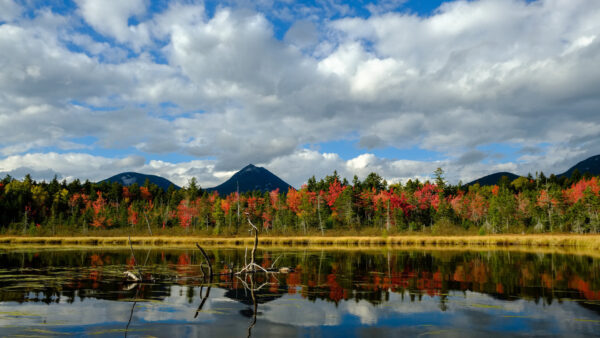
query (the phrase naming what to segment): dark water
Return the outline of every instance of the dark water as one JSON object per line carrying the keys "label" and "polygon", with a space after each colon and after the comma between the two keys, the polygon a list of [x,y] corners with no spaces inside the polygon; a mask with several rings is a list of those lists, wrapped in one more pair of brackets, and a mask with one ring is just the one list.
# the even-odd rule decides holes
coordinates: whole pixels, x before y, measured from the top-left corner
{"label": "dark water", "polygon": [[432,336],[478,337],[485,336],[600,336],[600,260],[584,256],[511,252],[389,251],[366,252],[346,251],[260,251],[256,260],[264,266],[291,267],[294,272],[266,275],[262,273],[239,278],[229,273],[231,266],[237,271],[244,261],[244,251],[232,250],[208,251],[216,275],[210,283],[201,270],[202,257],[198,250],[175,251],[153,249],[134,251],[145,281],[138,284],[125,281],[123,271],[132,270],[132,257],[130,251],[0,251],[0,336],[58,336],[71,335],[165,337],[206,336],[210,337],[331,336],[353,337]]}

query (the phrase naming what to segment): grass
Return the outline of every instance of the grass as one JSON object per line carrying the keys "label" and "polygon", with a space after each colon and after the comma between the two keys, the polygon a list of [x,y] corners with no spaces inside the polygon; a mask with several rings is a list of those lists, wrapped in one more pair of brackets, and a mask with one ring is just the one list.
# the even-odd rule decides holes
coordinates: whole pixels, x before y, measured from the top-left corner
{"label": "grass", "polygon": [[[600,250],[600,235],[573,235],[569,234],[561,235],[556,234],[540,235],[531,235],[443,236],[423,235],[379,236],[261,236],[259,240],[260,246],[290,248],[306,247],[327,248],[368,248],[393,247],[391,248],[409,247],[458,248],[462,247],[477,248],[554,248]],[[56,236],[38,237],[16,236],[0,236],[0,246],[97,246],[119,247],[128,246],[128,236]],[[138,246],[144,246],[193,247],[197,242],[204,246],[213,247],[240,247],[251,246],[253,242],[253,237],[218,237],[196,236],[161,236],[132,236],[132,244]]]}
{"label": "grass", "polygon": [[[600,235],[505,235],[483,236],[455,236],[443,237],[407,235],[403,236],[378,237],[372,236],[305,237],[262,236],[259,240],[259,249],[283,251],[285,250],[369,252],[404,251],[415,251],[438,252],[444,254],[478,251],[495,251],[585,256],[600,259]],[[18,251],[45,250],[77,250],[120,249],[129,250],[128,237],[34,237],[0,236],[0,250]],[[186,249],[195,248],[195,244],[200,243],[205,249],[238,249],[246,247],[252,247],[254,239],[249,237],[230,238],[218,237],[179,236],[137,236],[131,238],[134,249]]]}

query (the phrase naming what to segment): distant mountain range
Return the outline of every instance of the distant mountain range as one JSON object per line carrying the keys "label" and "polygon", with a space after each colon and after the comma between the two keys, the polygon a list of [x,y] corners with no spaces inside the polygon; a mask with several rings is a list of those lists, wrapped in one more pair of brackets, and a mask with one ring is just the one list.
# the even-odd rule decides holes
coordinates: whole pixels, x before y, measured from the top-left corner
{"label": "distant mountain range", "polygon": [[[578,163],[563,173],[556,175],[562,177],[570,177],[576,169],[578,170],[581,175],[588,173],[595,176],[600,174],[600,155],[596,155],[589,158]],[[485,176],[468,183],[467,185],[472,185],[478,183],[481,185],[493,185],[498,183],[503,176],[507,176],[511,182],[512,181],[520,176],[509,172],[500,172],[489,175]],[[549,173],[545,175],[550,176]]]}
{"label": "distant mountain range", "polygon": [[[287,192],[291,185],[285,182],[265,168],[259,167],[249,164],[222,184],[212,188],[205,188],[208,192],[217,191],[221,197],[231,194],[230,193],[238,191],[238,186],[240,193],[251,191],[260,191],[265,192],[274,190],[278,188],[282,192]],[[144,184],[146,179],[165,190],[172,184],[177,189],[181,188],[164,178],[153,175],[148,175],[132,172],[124,172],[116,175],[102,181],[117,182],[125,186],[128,186],[136,183],[140,186]]]}
{"label": "distant mountain range", "polygon": [[181,188],[170,181],[162,177],[154,175],[149,175],[133,172],[125,172],[113,176],[102,181],[100,183],[104,182],[108,182],[112,183],[114,182],[119,183],[125,186],[129,186],[136,183],[140,186],[144,185],[147,178],[149,182],[154,184],[166,191],[171,184],[177,189]]}
{"label": "distant mountain range", "polygon": [[[259,167],[249,164],[226,181],[218,186],[211,188],[205,188],[208,192],[217,191],[222,197],[239,190],[240,193],[251,191],[260,191],[265,192],[274,190],[278,188],[282,192],[286,192],[292,186],[285,182],[265,168]],[[181,188],[164,178],[153,175],[148,175],[132,172],[124,172],[111,177],[102,181],[117,182],[123,185],[128,186],[136,183],[140,186],[144,184],[146,179],[165,190],[172,184],[176,189]],[[600,155],[596,155],[578,163],[563,173],[556,176],[561,176],[570,177],[576,168],[581,174],[589,173],[592,175],[600,175]],[[466,184],[471,185],[478,183],[481,185],[493,185],[498,183],[503,176],[507,176],[511,182],[520,176],[509,172],[498,172],[480,178]]]}
{"label": "distant mountain range", "polygon": [[268,192],[279,188],[280,192],[287,192],[291,185],[285,182],[265,168],[259,167],[249,164],[226,181],[217,187],[205,189],[208,191],[217,191],[221,197],[237,191],[239,186],[239,192],[257,191]]}

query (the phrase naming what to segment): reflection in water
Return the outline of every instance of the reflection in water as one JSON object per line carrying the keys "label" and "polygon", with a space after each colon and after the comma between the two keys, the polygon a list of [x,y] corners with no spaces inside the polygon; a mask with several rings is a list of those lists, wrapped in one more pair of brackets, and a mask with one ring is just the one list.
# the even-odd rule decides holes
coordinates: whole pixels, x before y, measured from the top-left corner
{"label": "reflection in water", "polygon": [[7,334],[32,334],[37,326],[52,327],[55,332],[82,334],[159,334],[173,331],[178,335],[221,335],[226,332],[237,332],[236,336],[297,335],[307,334],[330,335],[394,334],[400,332],[411,335],[435,332],[468,335],[515,333],[593,335],[600,331],[600,264],[598,259],[582,256],[509,252],[387,251],[368,253],[346,251],[258,252],[257,261],[264,267],[279,266],[294,267],[288,274],[270,274],[260,273],[237,276],[230,272],[239,270],[244,261],[244,252],[236,250],[208,251],[214,273],[211,279],[202,269],[203,258],[198,250],[178,251],[135,251],[136,258],[145,258],[146,264],[139,267],[143,283],[130,283],[123,278],[123,272],[132,269],[131,253],[127,251],[76,251],[0,252],[0,331]]}

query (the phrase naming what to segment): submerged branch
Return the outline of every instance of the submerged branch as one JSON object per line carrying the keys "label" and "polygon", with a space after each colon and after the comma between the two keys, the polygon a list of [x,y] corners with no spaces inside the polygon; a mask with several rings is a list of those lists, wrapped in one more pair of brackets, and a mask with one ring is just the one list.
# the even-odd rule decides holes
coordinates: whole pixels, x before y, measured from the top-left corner
{"label": "submerged branch", "polygon": [[203,248],[197,243],[196,244],[197,247],[201,252],[208,265],[209,273],[209,282],[212,280],[213,274],[212,266],[209,258],[207,254]]}

